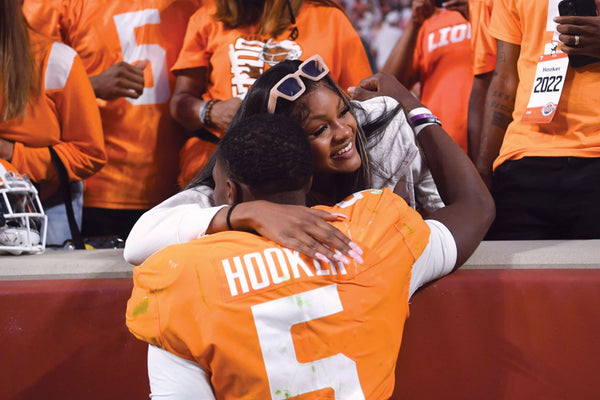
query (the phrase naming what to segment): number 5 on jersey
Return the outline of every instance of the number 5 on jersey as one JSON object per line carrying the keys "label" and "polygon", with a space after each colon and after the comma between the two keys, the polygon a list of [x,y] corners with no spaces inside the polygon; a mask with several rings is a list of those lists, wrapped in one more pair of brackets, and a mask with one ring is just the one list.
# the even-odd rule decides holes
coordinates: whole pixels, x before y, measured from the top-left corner
{"label": "number 5 on jersey", "polygon": [[169,100],[170,94],[168,71],[166,63],[166,52],[159,44],[138,44],[135,35],[135,29],[150,24],[160,24],[160,14],[158,10],[153,9],[139,11],[120,14],[113,17],[117,30],[121,46],[124,61],[130,64],[141,61],[146,59],[150,61],[150,66],[152,73],[152,79],[155,84],[151,87],[145,87],[141,96],[136,99],[126,98],[126,100],[135,105],[163,104]]}
{"label": "number 5 on jersey", "polygon": [[336,400],[365,400],[362,390],[355,361],[340,353],[323,359],[305,363],[298,363],[296,356],[291,331],[293,325],[328,316],[344,311],[336,285],[327,286],[253,306],[252,310],[268,379],[272,399],[285,399],[327,388],[333,388]]}

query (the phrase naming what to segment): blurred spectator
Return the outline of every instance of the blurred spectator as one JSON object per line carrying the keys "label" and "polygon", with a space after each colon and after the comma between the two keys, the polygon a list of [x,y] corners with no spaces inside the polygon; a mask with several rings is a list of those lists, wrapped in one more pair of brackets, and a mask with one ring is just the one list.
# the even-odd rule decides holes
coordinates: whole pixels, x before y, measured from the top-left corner
{"label": "blurred spectator", "polygon": [[[60,245],[72,237],[68,219],[63,190],[69,193],[75,223],[81,226],[81,218],[83,198],[83,180],[100,170],[106,161],[100,116],[91,85],[80,59],[72,48],[43,36],[30,29],[23,14],[20,0],[2,0],[0,8],[0,158],[9,161],[20,173],[25,174],[39,186],[41,199],[48,218],[47,244]],[[64,187],[60,187],[59,175],[51,157],[51,151],[55,152],[66,172]]]}
{"label": "blurred spectator", "polygon": [[[513,0],[494,2],[489,32],[497,39],[497,59],[495,71],[487,94],[483,129],[477,165],[480,173],[491,186],[498,212],[497,217],[488,235],[490,239],[526,240],[545,239],[577,239],[600,238],[600,120],[598,116],[600,69],[600,16],[580,16],[558,17],[558,1],[538,0]],[[596,57],[587,65],[573,67],[575,54]],[[596,0],[596,7],[600,9],[600,0]]]}
{"label": "blurred spectator", "polygon": [[393,10],[386,14],[385,17],[372,42],[371,47],[376,56],[376,63],[377,69],[381,69],[385,63],[395,44],[399,40],[402,35],[402,31],[399,27],[402,15],[400,11]]}
{"label": "blurred spectator", "polygon": [[183,48],[173,69],[178,78],[171,106],[171,115],[188,130],[196,132],[196,137],[189,139],[181,153],[181,174],[178,182],[183,188],[206,163],[216,147],[215,143],[227,127],[249,88],[266,67],[286,59],[308,58],[318,52],[330,67],[332,77],[344,88],[354,85],[372,73],[368,60],[359,37],[342,8],[334,0],[269,0],[254,2],[239,0],[205,1],[191,19]]}
{"label": "blurred spectator", "polygon": [[475,161],[479,151],[479,146],[485,106],[485,99],[487,92],[496,64],[496,39],[490,35],[488,28],[490,23],[494,0],[469,0],[469,9],[472,32],[471,42],[473,51],[473,72],[474,78],[468,108],[468,149],[470,158]]}
{"label": "blurred spectator", "polygon": [[136,220],[142,213],[177,191],[178,153],[185,139],[183,129],[170,118],[168,106],[175,80],[169,69],[174,63],[182,44],[188,19],[197,8],[197,0],[181,0],[167,1],[155,0],[122,2],[111,0],[86,1],[82,0],[25,0],[24,9],[33,27],[73,47],[81,57],[98,98],[103,125],[108,162],[100,172],[86,181],[84,204],[83,233],[87,236],[118,235],[125,238]]}
{"label": "blurred spectator", "polygon": [[472,51],[470,43],[471,29],[468,19],[468,0],[451,0],[444,3],[444,9],[435,7],[433,0],[412,0],[412,17],[400,40],[396,44],[382,70],[394,74],[406,87],[412,87],[416,82],[420,83],[421,101],[438,116],[449,135],[467,152],[467,126],[468,104],[472,81]]}

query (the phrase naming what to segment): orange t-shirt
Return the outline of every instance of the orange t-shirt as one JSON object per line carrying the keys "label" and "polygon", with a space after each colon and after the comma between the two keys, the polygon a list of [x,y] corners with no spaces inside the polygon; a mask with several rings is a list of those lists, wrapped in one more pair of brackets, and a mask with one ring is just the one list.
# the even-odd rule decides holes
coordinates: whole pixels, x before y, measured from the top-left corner
{"label": "orange t-shirt", "polygon": [[506,132],[499,156],[494,163],[494,169],[507,160],[515,160],[526,156],[541,157],[600,157],[600,121],[598,115],[600,71],[600,62],[576,69],[569,67],[567,73],[561,97],[553,120],[547,124],[536,124],[519,122],[525,112],[533,87],[535,74],[539,57],[549,51],[552,40],[557,41],[556,26],[552,19],[558,15],[558,0],[512,0],[508,2],[495,2],[489,32],[499,40],[521,46],[517,65],[518,69],[519,84],[517,90],[512,122]]}
{"label": "orange t-shirt", "polygon": [[491,18],[494,0],[469,0],[469,5],[470,21],[472,29],[472,33],[471,42],[474,54],[473,63],[473,75],[479,75],[494,71],[496,63],[496,57],[497,51],[495,38],[491,36],[488,30]]}
{"label": "orange t-shirt", "polygon": [[468,105],[472,84],[473,77],[472,73],[473,55],[470,43],[471,33],[471,25],[457,11],[438,10],[435,14],[424,22],[419,32],[413,59],[413,81],[421,83],[421,100],[440,120],[445,131],[467,152],[467,123]]}
{"label": "orange t-shirt", "polygon": [[0,138],[15,142],[13,157],[11,163],[21,174],[26,174],[35,182],[41,185],[41,198],[48,196],[58,187],[57,173],[52,163],[48,146],[52,146],[59,156],[65,167],[70,180],[84,180],[100,170],[106,161],[101,121],[93,90],[81,61],[74,50],[61,43],[55,42],[31,30],[30,37],[36,60],[40,67],[41,89],[39,98],[33,100],[27,105],[25,117],[0,122]]}
{"label": "orange t-shirt", "polygon": [[118,209],[147,209],[157,204],[177,191],[178,153],[186,138],[183,128],[170,118],[169,103],[176,78],[169,71],[176,59],[182,44],[188,20],[198,6],[198,0],[151,0],[143,1],[25,0],[24,11],[33,27],[49,35],[60,35],[59,39],[74,48],[81,58],[89,76],[98,75],[111,66],[121,61],[135,64],[147,58],[150,62],[144,71],[146,86],[143,93],[138,99],[121,98],[111,101],[98,100],[103,124],[108,162],[100,172],[87,180],[84,202],[85,206]]}
{"label": "orange t-shirt", "polygon": [[[208,85],[203,99],[219,99],[223,100],[235,97],[242,99],[256,79],[268,66],[261,58],[261,51],[269,38],[256,35],[254,28],[226,29],[222,23],[214,21],[212,17],[216,9],[213,1],[206,1],[190,19],[183,47],[177,61],[173,67],[175,74],[179,70],[200,67],[207,67],[209,71]],[[289,40],[290,28],[275,39],[280,47],[274,47],[272,52],[286,54],[291,53],[295,59],[305,59],[317,53],[321,55],[330,69],[330,75],[344,89],[357,84],[372,73],[367,56],[359,36],[352,26],[347,16],[338,8],[319,6],[305,1],[296,19],[296,24],[299,34],[295,41]],[[198,138],[190,138],[181,153],[181,174],[179,182],[183,187],[205,164],[216,146]],[[216,136],[221,136],[220,132],[215,131]]]}
{"label": "orange t-shirt", "polygon": [[298,398],[324,398],[336,394],[336,398],[350,398],[360,392],[368,399],[388,399],[394,389],[394,370],[405,320],[408,315],[408,294],[412,266],[429,242],[429,228],[416,212],[388,189],[360,191],[336,206],[319,208],[348,215],[348,219],[332,223],[364,249],[364,264],[326,264],[298,254],[259,236],[242,232],[224,232],[162,250],[134,269],[134,288],[127,306],[127,326],[136,337],[199,364],[208,371],[217,399],[251,399],[286,398],[311,393]]}

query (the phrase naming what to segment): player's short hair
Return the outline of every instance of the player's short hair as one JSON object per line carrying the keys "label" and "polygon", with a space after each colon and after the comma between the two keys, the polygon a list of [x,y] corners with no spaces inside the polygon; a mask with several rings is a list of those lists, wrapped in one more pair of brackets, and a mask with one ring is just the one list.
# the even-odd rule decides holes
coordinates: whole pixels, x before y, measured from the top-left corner
{"label": "player's short hair", "polygon": [[242,120],[230,127],[221,140],[217,150],[217,157],[222,161],[227,177],[247,185],[253,190],[257,190],[267,194],[299,190],[308,188],[313,172],[312,154],[309,141],[305,132],[297,122],[281,115],[257,114]]}

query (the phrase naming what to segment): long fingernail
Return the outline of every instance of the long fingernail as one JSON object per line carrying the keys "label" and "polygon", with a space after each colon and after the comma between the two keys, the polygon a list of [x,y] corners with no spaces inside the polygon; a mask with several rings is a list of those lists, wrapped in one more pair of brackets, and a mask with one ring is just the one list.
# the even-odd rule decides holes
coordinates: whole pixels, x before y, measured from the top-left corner
{"label": "long fingernail", "polygon": [[344,214],[338,213],[332,213],[332,215],[336,216],[336,217],[344,219],[348,218],[348,216]]}
{"label": "long fingernail", "polygon": [[331,262],[330,261],[327,257],[322,254],[317,252],[316,254],[315,252],[315,258],[316,258],[321,261],[327,263]]}
{"label": "long fingernail", "polygon": [[351,254],[352,258],[357,262],[360,264],[363,264],[364,262],[364,261],[360,255],[354,253],[354,255]]}
{"label": "long fingernail", "polygon": [[349,256],[351,257],[360,264],[364,263],[363,262],[363,260],[361,256],[355,252],[351,250],[348,253]]}
{"label": "long fingernail", "polygon": [[351,262],[338,250],[336,250],[334,256],[334,257],[337,261],[341,262],[346,265],[347,265]]}
{"label": "long fingernail", "polygon": [[362,249],[355,243],[354,242],[350,242],[349,245],[351,248],[353,250],[360,255],[364,254],[363,253]]}

